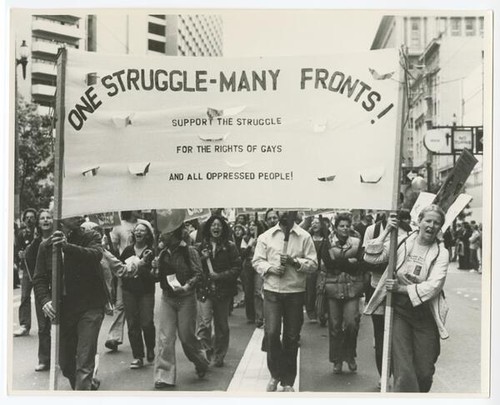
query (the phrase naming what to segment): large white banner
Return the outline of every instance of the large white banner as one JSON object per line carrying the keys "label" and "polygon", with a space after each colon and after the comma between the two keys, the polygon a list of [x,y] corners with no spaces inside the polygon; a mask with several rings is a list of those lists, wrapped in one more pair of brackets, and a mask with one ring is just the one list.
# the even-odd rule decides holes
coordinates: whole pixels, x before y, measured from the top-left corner
{"label": "large white banner", "polygon": [[245,58],[205,58],[108,55],[68,50],[65,81],[64,158],[62,217],[88,213],[130,209],[279,206],[284,208],[312,207],[391,209],[395,183],[394,173],[399,147],[396,143],[397,136],[399,71],[398,56],[394,49],[324,56]]}

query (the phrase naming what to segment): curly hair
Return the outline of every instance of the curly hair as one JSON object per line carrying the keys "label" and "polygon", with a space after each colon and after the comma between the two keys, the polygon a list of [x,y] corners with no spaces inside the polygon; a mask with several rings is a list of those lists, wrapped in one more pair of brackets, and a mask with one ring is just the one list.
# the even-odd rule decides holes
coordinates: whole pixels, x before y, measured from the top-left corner
{"label": "curly hair", "polygon": [[219,220],[221,222],[222,228],[221,239],[224,241],[228,241],[230,237],[230,234],[231,230],[227,222],[222,216],[218,215],[212,215],[206,222],[203,228],[202,234],[203,238],[204,239],[209,240],[211,235],[210,233],[210,229],[212,225],[215,220]]}
{"label": "curly hair", "polygon": [[352,222],[352,214],[348,212],[340,212],[336,214],[334,221],[334,227],[337,228],[337,227],[341,221],[348,221],[351,226]]}

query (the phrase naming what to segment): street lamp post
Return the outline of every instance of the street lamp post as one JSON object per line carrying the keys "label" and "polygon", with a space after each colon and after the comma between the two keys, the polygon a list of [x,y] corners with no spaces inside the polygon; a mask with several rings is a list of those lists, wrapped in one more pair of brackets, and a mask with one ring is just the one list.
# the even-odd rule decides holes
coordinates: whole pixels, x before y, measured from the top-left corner
{"label": "street lamp post", "polygon": [[14,69],[15,81],[15,104],[14,108],[15,114],[14,120],[15,128],[15,158],[14,163],[15,167],[14,192],[14,213],[16,219],[20,217],[20,176],[19,153],[19,148],[20,138],[18,120],[18,90],[17,67],[20,64],[22,67],[23,81],[26,77],[26,68],[28,61],[29,50],[25,40],[23,40],[18,52],[19,57],[15,57],[15,65]]}

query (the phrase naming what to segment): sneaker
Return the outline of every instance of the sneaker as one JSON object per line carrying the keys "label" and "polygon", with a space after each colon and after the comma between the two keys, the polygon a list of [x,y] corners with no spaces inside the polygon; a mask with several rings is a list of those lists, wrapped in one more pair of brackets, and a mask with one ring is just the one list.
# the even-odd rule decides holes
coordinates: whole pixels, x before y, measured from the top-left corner
{"label": "sneaker", "polygon": [[271,378],[268,383],[266,388],[266,392],[275,392],[277,389],[277,385],[278,387],[279,380],[275,378]]}
{"label": "sneaker", "polygon": [[333,374],[341,374],[342,372],[342,362],[340,361],[338,362],[334,362],[333,369]]}
{"label": "sneaker", "polygon": [[18,337],[25,336],[29,335],[29,331],[25,326],[21,326],[18,330],[14,332],[14,337]]}
{"label": "sneaker", "polygon": [[137,369],[142,368],[144,364],[143,363],[143,359],[141,358],[137,359],[135,359],[131,362],[130,367],[130,369]]}
{"label": "sneaker", "polygon": [[154,385],[155,389],[160,389],[171,388],[175,386],[175,384],[171,384],[164,382],[160,381],[156,381]]}
{"label": "sneaker", "polygon": [[46,371],[50,369],[50,365],[45,363],[40,363],[35,367],[35,371],[38,372]]}
{"label": "sneaker", "polygon": [[95,378],[93,378],[91,384],[91,391],[97,391],[99,388],[101,383],[99,379]]}
{"label": "sneaker", "polygon": [[291,386],[286,385],[284,386],[283,387],[283,392],[295,392],[294,388]]}
{"label": "sneaker", "polygon": [[118,345],[121,343],[117,341],[119,340],[114,339],[110,339],[105,342],[105,347],[107,348],[112,352],[116,352],[118,349]]}
{"label": "sneaker", "polygon": [[354,373],[355,372],[357,371],[357,366],[356,362],[354,358],[347,360],[348,367],[350,371]]}

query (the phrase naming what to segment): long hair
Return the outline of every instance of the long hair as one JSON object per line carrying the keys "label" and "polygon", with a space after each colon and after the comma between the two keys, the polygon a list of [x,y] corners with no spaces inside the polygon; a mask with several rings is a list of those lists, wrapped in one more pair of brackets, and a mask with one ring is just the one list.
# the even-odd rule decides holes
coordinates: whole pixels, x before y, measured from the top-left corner
{"label": "long hair", "polygon": [[[320,216],[321,217],[317,218],[314,219],[318,219],[319,223],[320,223],[319,234],[321,237],[326,238],[328,237],[330,232],[327,225],[326,226],[325,220],[326,219]],[[312,236],[314,236],[314,232],[312,229],[312,223],[311,226],[309,229],[309,234]],[[326,218],[327,221],[329,219],[327,218]]]}
{"label": "long hair", "polygon": [[231,231],[229,226],[225,219],[222,216],[218,215],[212,215],[207,221],[204,226],[203,229],[202,233],[203,239],[208,240],[209,240],[211,235],[210,232],[210,228],[215,220],[219,220],[221,222],[222,226],[221,241],[225,242],[229,241]]}

